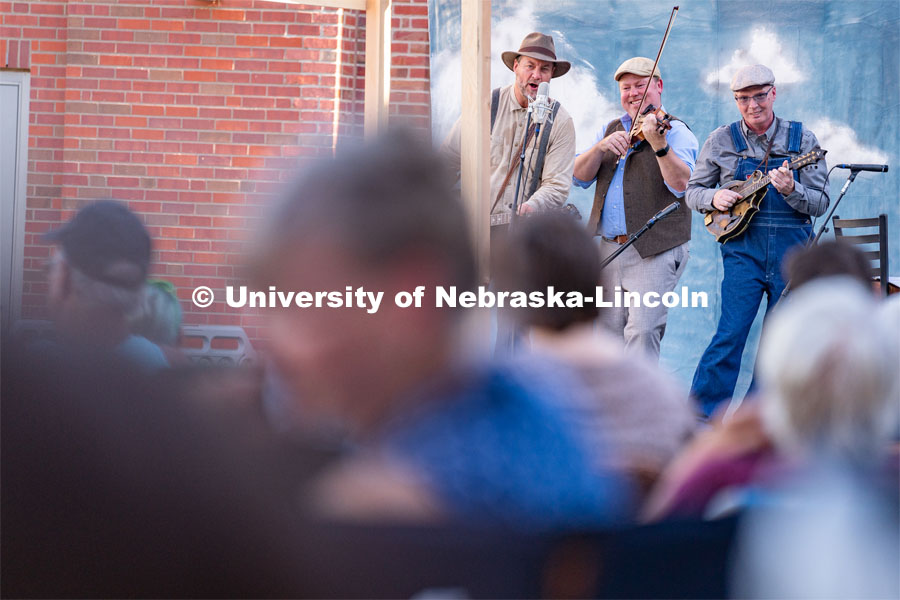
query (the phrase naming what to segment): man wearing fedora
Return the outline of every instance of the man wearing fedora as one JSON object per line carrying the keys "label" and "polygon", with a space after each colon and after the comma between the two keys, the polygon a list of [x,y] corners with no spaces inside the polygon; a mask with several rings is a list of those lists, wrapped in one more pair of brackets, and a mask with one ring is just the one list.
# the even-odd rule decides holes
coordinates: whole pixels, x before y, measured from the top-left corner
{"label": "man wearing fedora", "polygon": [[[604,131],[598,133],[593,144],[575,159],[574,182],[585,189],[596,182],[595,198],[588,224],[590,234],[595,234],[603,260],[617,250],[656,213],[683,197],[697,157],[698,141],[684,122],[673,118],[671,130],[659,134],[657,118],[652,112],[645,117],[641,129],[646,140],[629,143],[629,133],[645,93],[642,113],[651,104],[657,109],[662,107],[663,80],[658,67],[651,79],[654,60],[635,56],[622,63],[614,74],[625,114],[609,123]],[[603,275],[606,288],[646,294],[653,291],[661,296],[673,290],[683,271],[689,256],[688,245],[691,235],[691,212],[683,208],[662,220],[608,265]],[[658,302],[659,306],[608,307],[601,311],[600,320],[614,333],[623,337],[627,350],[644,354],[652,360],[658,360],[660,345],[666,326],[667,308]]]}
{"label": "man wearing fedora", "polygon": [[[491,214],[509,213],[513,206],[522,148],[526,137],[527,108],[536,99],[539,84],[564,75],[571,67],[570,62],[557,59],[553,37],[535,31],[525,37],[518,51],[508,51],[501,53],[504,64],[515,73],[515,82],[492,92],[491,144]],[[519,214],[563,206],[569,194],[575,154],[575,132],[572,118],[558,102],[552,101],[550,116],[535,136],[534,122],[529,129],[525,145],[526,161],[517,205]],[[460,165],[460,121],[458,120],[441,149],[457,173]]]}
{"label": "man wearing fedora", "polygon": [[686,198],[689,207],[702,213],[730,209],[740,197],[739,193],[718,186],[734,180],[745,180],[758,168],[772,178],[758,212],[742,234],[720,245],[724,274],[721,290],[721,313],[716,332],[701,358],[694,376],[691,392],[708,416],[723,402],[732,397],[738,376],[745,343],[763,296],[767,296],[767,313],[776,303],[785,287],[781,266],[786,251],[809,240],[811,229],[810,216],[819,216],[827,210],[829,198],[825,183],[826,166],[824,161],[790,172],[787,160],[819,148],[816,136],[799,122],[784,120],[773,115],[776,93],[774,73],[763,64],[740,68],[732,79],[731,88],[742,119],[714,130],[704,144],[688,186]]}

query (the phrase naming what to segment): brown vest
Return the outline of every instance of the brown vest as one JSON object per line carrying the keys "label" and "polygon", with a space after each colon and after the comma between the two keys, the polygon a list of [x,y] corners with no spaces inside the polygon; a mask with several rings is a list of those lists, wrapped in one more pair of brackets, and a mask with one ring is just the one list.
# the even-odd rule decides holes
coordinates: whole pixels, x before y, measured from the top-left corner
{"label": "brown vest", "polygon": [[[623,187],[626,227],[629,235],[639,230],[653,215],[675,201],[680,201],[682,206],[675,212],[659,222],[634,243],[642,258],[653,256],[691,240],[691,210],[666,187],[654,152],[647,141],[643,141],[626,158]],[[588,231],[593,234],[597,233],[607,192],[615,172],[616,155],[607,151],[603,156],[598,172],[593,206],[588,224]],[[625,131],[621,121],[617,119],[608,126],[604,137],[618,130]]]}

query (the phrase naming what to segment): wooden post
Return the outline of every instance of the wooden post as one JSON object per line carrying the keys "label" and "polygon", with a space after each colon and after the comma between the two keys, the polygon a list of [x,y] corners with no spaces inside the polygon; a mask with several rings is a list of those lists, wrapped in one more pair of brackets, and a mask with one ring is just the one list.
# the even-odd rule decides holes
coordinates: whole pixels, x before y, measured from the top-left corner
{"label": "wooden post", "polygon": [[386,129],[388,119],[388,105],[390,93],[391,37],[391,0],[366,0],[366,40],[365,53],[366,57],[364,127],[367,139]]}
{"label": "wooden post", "polygon": [[469,215],[478,264],[479,282],[486,284],[489,278],[490,237],[489,215],[490,211],[490,33],[491,3],[483,0],[462,0],[461,57],[462,66],[461,89],[462,93],[461,128],[461,191]]}

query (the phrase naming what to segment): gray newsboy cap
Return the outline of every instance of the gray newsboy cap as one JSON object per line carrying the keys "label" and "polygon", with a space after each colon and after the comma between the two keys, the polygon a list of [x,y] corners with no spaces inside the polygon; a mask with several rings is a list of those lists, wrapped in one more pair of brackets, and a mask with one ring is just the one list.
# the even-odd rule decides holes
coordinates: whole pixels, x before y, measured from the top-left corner
{"label": "gray newsboy cap", "polygon": [[769,85],[774,84],[775,79],[774,74],[769,68],[760,64],[743,67],[736,72],[731,82],[731,90],[736,91],[754,86]]}

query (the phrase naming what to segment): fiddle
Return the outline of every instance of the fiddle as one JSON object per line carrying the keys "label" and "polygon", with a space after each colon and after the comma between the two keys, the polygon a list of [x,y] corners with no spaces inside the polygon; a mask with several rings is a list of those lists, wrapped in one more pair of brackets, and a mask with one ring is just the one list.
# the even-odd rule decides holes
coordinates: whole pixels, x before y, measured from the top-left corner
{"label": "fiddle", "polygon": [[631,142],[635,144],[646,139],[642,130],[643,122],[647,115],[654,114],[658,123],[657,132],[661,135],[665,135],[666,132],[672,128],[671,121],[677,118],[667,113],[660,108],[658,109],[651,103],[637,119],[637,121],[633,130]]}

